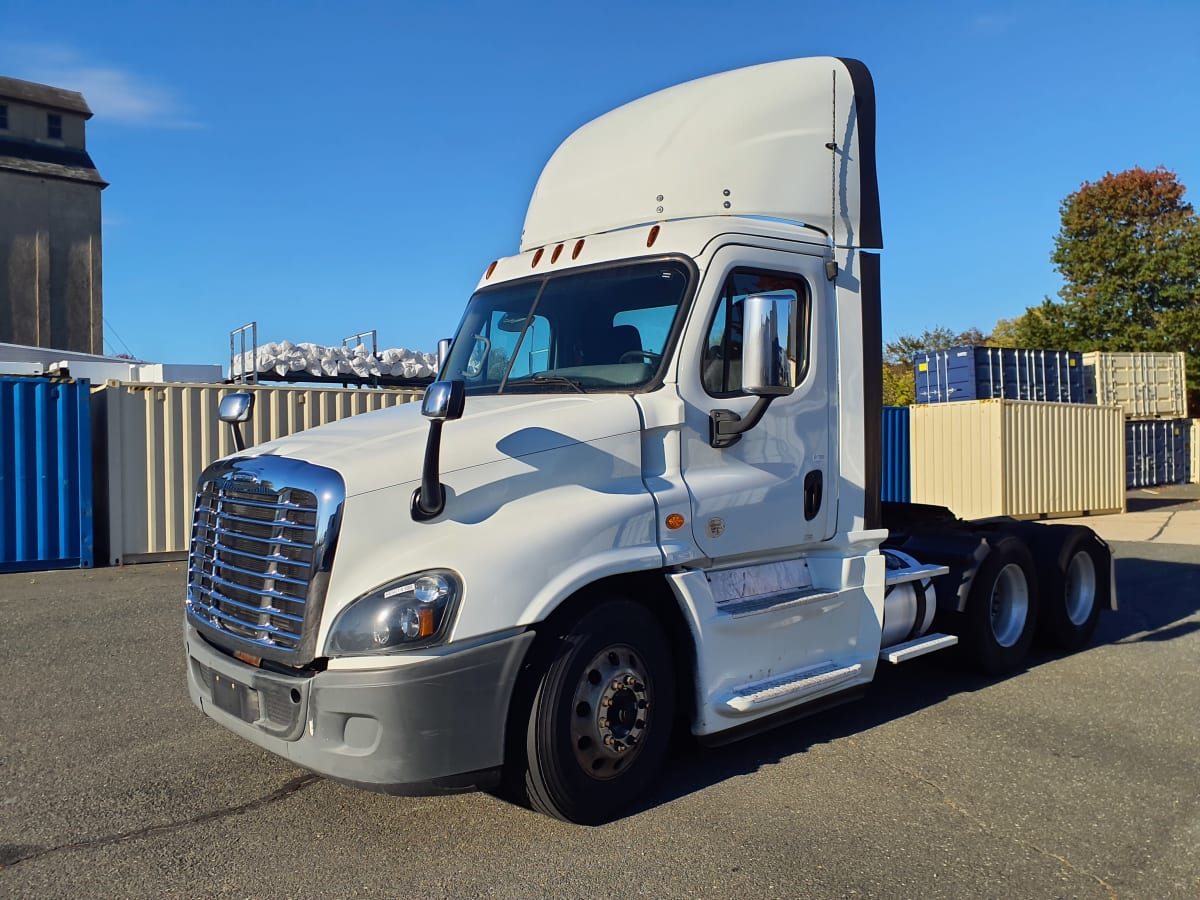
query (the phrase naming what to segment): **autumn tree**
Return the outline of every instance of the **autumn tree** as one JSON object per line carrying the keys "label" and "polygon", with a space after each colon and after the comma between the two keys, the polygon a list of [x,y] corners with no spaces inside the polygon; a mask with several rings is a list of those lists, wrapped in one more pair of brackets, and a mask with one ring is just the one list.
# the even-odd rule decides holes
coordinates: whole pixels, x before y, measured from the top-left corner
{"label": "autumn tree", "polygon": [[1061,223],[1050,258],[1064,279],[1058,302],[1049,299],[1030,309],[1015,323],[1020,342],[1027,347],[1122,351],[1186,351],[1190,387],[1200,387],[1200,223],[1175,173],[1161,167],[1149,171],[1136,168],[1086,183],[1065,198],[1060,207]]}

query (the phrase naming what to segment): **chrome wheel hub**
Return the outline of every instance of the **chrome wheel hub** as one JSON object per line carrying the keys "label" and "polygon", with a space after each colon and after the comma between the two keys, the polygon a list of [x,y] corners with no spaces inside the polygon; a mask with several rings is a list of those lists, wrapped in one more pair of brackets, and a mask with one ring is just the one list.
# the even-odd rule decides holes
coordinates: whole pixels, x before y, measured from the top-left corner
{"label": "chrome wheel hub", "polygon": [[1003,568],[996,578],[990,600],[990,622],[993,635],[999,645],[1006,648],[1015,646],[1024,630],[1029,608],[1029,595],[1028,584],[1024,573],[1020,566],[1011,562]]}
{"label": "chrome wheel hub", "polygon": [[1065,599],[1066,613],[1071,623],[1081,627],[1089,618],[1096,600],[1097,582],[1095,566],[1089,553],[1080,551],[1073,556],[1066,571],[1065,588]]}

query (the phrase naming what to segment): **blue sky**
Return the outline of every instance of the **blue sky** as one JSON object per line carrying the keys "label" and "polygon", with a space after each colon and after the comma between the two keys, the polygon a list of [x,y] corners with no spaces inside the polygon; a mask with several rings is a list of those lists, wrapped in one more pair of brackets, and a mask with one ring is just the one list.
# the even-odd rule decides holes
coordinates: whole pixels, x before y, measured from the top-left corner
{"label": "blue sky", "polygon": [[851,4],[779,2],[440,3],[82,3],[1,1],[0,73],[81,90],[95,113],[88,130],[89,151],[110,186],[103,194],[105,350],[173,363],[227,363],[229,330],[256,319],[261,341],[285,339],[337,345],[347,335],[376,328],[381,346],[430,350],[456,327],[465,300],[491,259],[516,252],[525,208],[541,166],[565,135],[592,117],[654,89],[729,68],[795,56],[830,55],[858,57],[873,70],[878,102],[878,158],[884,234],[884,340],[936,326],[988,328],[1059,290],[1049,258],[1063,196],[1110,171],[1164,165],[1178,173],[1194,205],[1200,198],[1200,2],[858,2]]}

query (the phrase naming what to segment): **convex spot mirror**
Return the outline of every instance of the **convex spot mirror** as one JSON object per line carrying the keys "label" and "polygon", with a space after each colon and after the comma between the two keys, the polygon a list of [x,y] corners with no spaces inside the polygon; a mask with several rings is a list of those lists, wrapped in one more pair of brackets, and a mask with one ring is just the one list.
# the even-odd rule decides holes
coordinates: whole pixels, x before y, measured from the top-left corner
{"label": "convex spot mirror", "polygon": [[247,392],[235,392],[227,395],[222,398],[219,405],[219,419],[224,423],[237,424],[249,421],[252,413],[254,399],[252,394]]}
{"label": "convex spot mirror", "polygon": [[465,404],[465,384],[461,381],[439,381],[431,384],[426,390],[422,404],[422,413],[425,417],[435,421],[450,421],[458,419],[462,416]]}
{"label": "convex spot mirror", "polygon": [[742,393],[763,397],[782,396],[791,393],[795,387],[793,358],[795,354],[789,337],[794,334],[797,299],[794,291],[784,290],[746,296],[742,301],[743,311],[743,356]]}

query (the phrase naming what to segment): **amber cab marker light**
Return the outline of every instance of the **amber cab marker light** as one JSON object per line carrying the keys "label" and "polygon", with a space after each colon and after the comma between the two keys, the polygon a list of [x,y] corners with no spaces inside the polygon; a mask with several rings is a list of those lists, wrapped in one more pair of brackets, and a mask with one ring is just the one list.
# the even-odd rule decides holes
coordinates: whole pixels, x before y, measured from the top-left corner
{"label": "amber cab marker light", "polygon": [[665,519],[667,528],[671,530],[677,530],[685,525],[685,518],[680,514],[676,513],[672,513]]}
{"label": "amber cab marker light", "polygon": [[656,225],[650,229],[646,244],[648,248],[653,246],[656,241],[660,231],[660,226]]}
{"label": "amber cab marker light", "polygon": [[235,658],[248,665],[255,667],[260,667],[262,661],[261,657],[256,656],[240,651],[234,651]]}
{"label": "amber cab marker light", "polygon": [[542,257],[544,252],[544,248],[539,248],[534,254],[532,261],[531,268],[536,268],[540,261]]}
{"label": "amber cab marker light", "polygon": [[559,258],[563,250],[563,246],[560,242],[555,248],[552,253],[551,260],[551,264],[556,263]]}
{"label": "amber cab marker light", "polygon": [[572,254],[572,261],[578,258],[583,248],[585,240],[581,239],[576,242]]}
{"label": "amber cab marker light", "polygon": [[485,274],[484,279],[486,280],[490,279],[496,268],[499,260],[494,260],[488,267]]}

